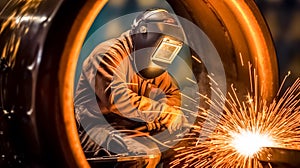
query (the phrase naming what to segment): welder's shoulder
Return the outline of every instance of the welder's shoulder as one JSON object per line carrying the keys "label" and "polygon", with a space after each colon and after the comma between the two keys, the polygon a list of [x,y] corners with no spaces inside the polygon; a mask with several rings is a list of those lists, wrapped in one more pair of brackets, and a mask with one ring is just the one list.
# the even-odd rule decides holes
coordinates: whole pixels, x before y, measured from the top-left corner
{"label": "welder's shoulder", "polygon": [[98,44],[86,58],[84,58],[83,67],[83,69],[87,70],[92,68],[94,67],[98,67],[98,66],[100,62],[103,58],[106,54],[107,55],[108,50],[110,50],[111,46],[115,41],[115,39],[111,39],[109,40],[108,40]]}
{"label": "welder's shoulder", "polygon": [[129,55],[132,49],[132,45],[128,30],[121,35],[121,36],[117,38],[113,38],[98,44],[86,59],[85,60],[83,64],[87,66],[91,64],[99,64],[101,60],[108,60],[117,62],[122,60]]}
{"label": "welder's shoulder", "polygon": [[116,45],[118,45],[119,42],[118,41],[115,37],[114,39],[110,39],[101,43],[96,46],[90,55],[91,56],[97,55],[101,55],[106,54],[111,52],[111,50],[114,50]]}
{"label": "welder's shoulder", "polygon": [[129,36],[129,31],[125,31],[127,32],[122,33],[119,37],[110,39],[101,43],[96,46],[91,55],[112,54],[117,54],[115,53],[122,54],[126,54],[130,52],[132,48],[132,44],[130,34]]}

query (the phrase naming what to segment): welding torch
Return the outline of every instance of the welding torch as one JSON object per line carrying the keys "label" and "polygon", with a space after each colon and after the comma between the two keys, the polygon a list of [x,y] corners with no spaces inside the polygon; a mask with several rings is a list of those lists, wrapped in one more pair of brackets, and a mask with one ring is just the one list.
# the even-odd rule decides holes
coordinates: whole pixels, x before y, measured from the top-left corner
{"label": "welding torch", "polygon": [[[182,127],[189,128],[197,129],[201,129],[201,127],[193,124],[188,123],[187,120],[185,120],[182,125]],[[151,124],[152,124],[154,123],[149,124],[151,123],[146,123],[146,125],[140,127],[135,129],[135,130],[140,131],[144,131],[149,130],[149,131],[153,130],[151,128]],[[166,124],[165,123],[155,122],[155,124],[153,124],[160,128],[164,128],[162,127]],[[178,108],[182,110],[184,110],[190,112],[190,110],[189,110],[175,106]]]}
{"label": "welding torch", "polygon": [[[148,134],[141,134],[145,136],[146,136],[151,139],[155,142],[159,144],[168,148],[172,148],[172,146],[170,146],[162,142]],[[199,129],[202,127],[195,125],[188,123],[184,123],[182,127],[190,128]],[[137,131],[142,131],[140,132],[144,131],[147,131],[148,129],[147,125],[146,125],[139,127],[134,130]]]}
{"label": "welding torch", "polygon": [[[186,123],[183,124],[182,127],[189,128],[197,129],[201,129],[201,127],[196,125],[191,124],[186,122]],[[145,131],[149,130],[147,124],[146,125],[139,127],[134,130],[138,131]]]}

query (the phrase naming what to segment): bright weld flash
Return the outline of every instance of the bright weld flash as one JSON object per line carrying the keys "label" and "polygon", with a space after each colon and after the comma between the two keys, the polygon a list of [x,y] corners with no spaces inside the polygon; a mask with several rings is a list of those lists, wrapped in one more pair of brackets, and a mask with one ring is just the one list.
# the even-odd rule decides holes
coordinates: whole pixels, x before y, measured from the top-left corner
{"label": "bright weld flash", "polygon": [[271,138],[267,135],[261,134],[256,132],[244,131],[243,131],[239,133],[232,133],[233,140],[231,145],[236,149],[238,153],[245,156],[250,157],[257,153],[263,147],[267,147],[275,145]]}

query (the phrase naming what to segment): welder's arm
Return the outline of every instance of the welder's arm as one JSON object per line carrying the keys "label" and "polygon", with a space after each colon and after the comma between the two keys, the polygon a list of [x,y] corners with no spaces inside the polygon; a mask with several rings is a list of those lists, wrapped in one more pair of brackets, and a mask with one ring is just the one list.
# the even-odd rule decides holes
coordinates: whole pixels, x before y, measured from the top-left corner
{"label": "welder's arm", "polygon": [[[179,89],[173,82],[169,75],[161,76],[158,83],[161,89],[166,93],[166,97],[164,101],[156,101],[144,96],[141,96],[129,89],[128,85],[131,84],[127,81],[128,74],[128,67],[130,67],[129,62],[125,60],[120,63],[121,58],[115,57],[108,57],[105,55],[102,56],[98,56],[93,58],[92,63],[93,67],[90,67],[91,71],[87,70],[86,73],[94,73],[89,75],[95,76],[94,80],[95,92],[101,104],[106,106],[109,111],[128,118],[134,118],[142,120],[148,123],[151,123],[159,121],[161,125],[165,125],[171,130],[176,129],[181,126],[182,121],[178,121],[182,118],[181,112],[170,106],[180,106],[180,100]],[[97,68],[95,73],[93,70],[91,70]],[[94,81],[90,81],[91,85]]]}
{"label": "welder's arm", "polygon": [[168,104],[170,106],[180,107],[181,105],[181,93],[179,88],[176,82],[171,75],[167,72],[165,72],[160,76],[155,79],[155,83],[158,83],[155,85],[159,86],[159,89],[163,91],[165,95],[165,97],[157,101]]}
{"label": "welder's arm", "polygon": [[180,110],[167,105],[162,111],[157,119],[154,120],[154,122],[148,123],[147,124],[148,130],[159,130],[164,126],[167,128],[170,133],[171,133],[181,128],[188,123],[186,118],[183,112]]}
{"label": "welder's arm", "polygon": [[[140,96],[136,93],[129,89],[126,83],[123,79],[118,76],[111,82],[110,87],[111,91],[110,96],[110,102],[111,111],[118,112],[125,117],[142,119],[143,121],[147,122],[148,130],[159,130],[162,126],[166,126],[171,133],[181,128],[186,121],[187,121],[182,111],[177,108],[180,106],[180,100],[179,95],[172,96],[170,92],[166,92],[166,101],[164,102],[154,100],[144,96]],[[171,92],[177,92],[179,90],[175,90]]]}
{"label": "welder's arm", "polygon": [[[167,127],[170,132],[171,133],[182,127],[183,124],[187,121],[183,113],[179,108],[181,105],[181,97],[180,90],[176,82],[167,71],[160,76],[156,78],[155,79],[154,84],[150,85],[152,86],[152,90],[157,90],[161,92],[163,92],[164,96],[160,99],[159,98],[158,102],[166,104],[161,112],[159,117],[155,119],[155,121],[147,124],[149,130],[159,130],[164,127]],[[161,93],[157,93],[158,96]]]}
{"label": "welder's arm", "polygon": [[[94,67],[90,69],[96,68],[95,74],[89,74],[94,76],[94,85],[96,97],[100,100],[98,101],[107,108],[109,112],[112,112],[127,118],[134,118],[142,120],[146,122],[152,122],[158,117],[160,113],[164,108],[165,104],[153,100],[145,96],[141,96],[129,89],[128,85],[130,84],[127,80],[129,74],[128,73],[129,62],[124,61],[120,63],[121,58],[115,57],[106,57],[105,55],[93,58],[95,59],[92,62],[93,66]],[[89,82],[93,84],[93,81]]]}

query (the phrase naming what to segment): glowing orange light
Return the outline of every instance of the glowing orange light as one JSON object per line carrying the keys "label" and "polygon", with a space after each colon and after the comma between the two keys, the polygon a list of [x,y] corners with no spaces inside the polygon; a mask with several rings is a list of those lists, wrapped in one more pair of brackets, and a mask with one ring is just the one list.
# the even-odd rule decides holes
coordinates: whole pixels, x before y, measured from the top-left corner
{"label": "glowing orange light", "polygon": [[231,133],[233,140],[231,144],[237,151],[239,153],[247,157],[252,157],[260,151],[261,148],[264,147],[274,146],[275,144],[272,139],[269,135],[263,134],[256,132],[246,131],[244,130],[239,133]]}
{"label": "glowing orange light", "polygon": [[[187,140],[193,145],[183,148],[177,149],[178,153],[175,160],[171,163],[171,167],[180,167],[198,168],[207,167],[238,168],[242,167],[247,168],[262,168],[256,157],[262,147],[277,147],[295,149],[300,149],[300,143],[299,139],[300,135],[300,78],[296,80],[294,84],[285,90],[281,97],[279,93],[283,84],[290,73],[285,77],[276,97],[271,103],[268,103],[260,97],[258,90],[258,78],[255,69],[251,71],[251,65],[249,65],[249,69],[251,76],[250,74],[251,91],[245,96],[246,100],[241,101],[235,91],[239,90],[232,85],[231,90],[226,97],[223,93],[212,87],[213,92],[218,93],[219,100],[212,100],[206,96],[200,94],[212,108],[205,111],[205,115],[199,113],[199,117],[205,116],[206,120],[206,124],[198,123],[203,125],[201,128],[192,130],[191,136]],[[199,110],[203,111],[200,107]]]}

